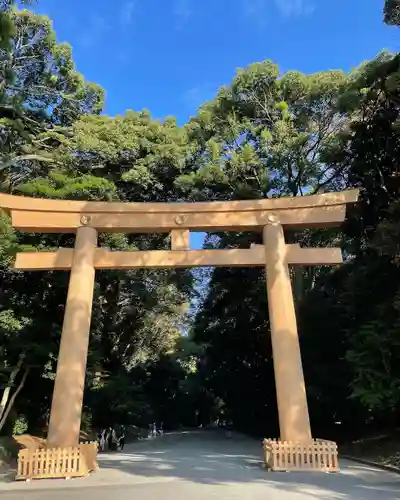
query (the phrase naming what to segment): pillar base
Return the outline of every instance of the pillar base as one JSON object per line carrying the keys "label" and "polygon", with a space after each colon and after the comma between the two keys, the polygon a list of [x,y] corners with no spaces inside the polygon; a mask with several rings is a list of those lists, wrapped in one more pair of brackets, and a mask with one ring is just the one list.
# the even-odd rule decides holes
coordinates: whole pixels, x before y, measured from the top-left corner
{"label": "pillar base", "polygon": [[291,441],[283,441],[275,439],[264,439],[264,461],[266,469],[273,471],[305,471],[314,472],[318,471],[325,472],[339,472],[338,455],[338,450],[335,442],[318,439],[313,439],[308,443],[303,443]]}

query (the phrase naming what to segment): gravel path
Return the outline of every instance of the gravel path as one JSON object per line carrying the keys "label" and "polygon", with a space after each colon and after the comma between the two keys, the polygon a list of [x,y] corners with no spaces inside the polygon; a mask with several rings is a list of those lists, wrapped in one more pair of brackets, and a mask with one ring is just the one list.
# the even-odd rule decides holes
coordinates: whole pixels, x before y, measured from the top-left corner
{"label": "gravel path", "polygon": [[127,446],[123,453],[102,454],[99,459],[101,470],[87,478],[67,481],[63,480],[34,481],[27,483],[0,481],[0,500],[132,500],[178,500],[207,500],[211,499],[228,500],[284,500],[400,500],[400,476],[358,464],[341,461],[342,472],[336,474],[314,473],[273,473],[264,471],[261,466],[262,448],[260,442],[236,434],[229,438],[222,431],[195,431],[169,434],[154,440],[137,442]]}

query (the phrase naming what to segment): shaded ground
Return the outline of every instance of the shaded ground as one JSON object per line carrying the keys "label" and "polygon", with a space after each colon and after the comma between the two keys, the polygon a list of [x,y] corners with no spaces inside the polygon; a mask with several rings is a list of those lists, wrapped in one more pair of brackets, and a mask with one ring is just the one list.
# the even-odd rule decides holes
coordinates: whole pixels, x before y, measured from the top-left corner
{"label": "shaded ground", "polygon": [[138,500],[160,498],[164,500],[182,499],[199,500],[205,499],[280,500],[289,498],[295,500],[382,500],[400,500],[400,476],[360,465],[342,462],[342,472],[338,474],[310,473],[269,473],[261,468],[262,448],[260,442],[236,434],[229,438],[221,431],[198,431],[183,433],[175,433],[150,441],[143,441],[129,445],[123,453],[105,454],[100,457],[101,471],[85,479],[79,480],[33,481],[29,483],[0,482],[0,496],[2,500],[51,500],[127,500],[133,498]]}
{"label": "shaded ground", "polygon": [[385,435],[376,436],[354,442],[342,447],[341,448],[342,453],[378,463],[395,466],[400,468],[400,429],[395,432],[392,432]]}

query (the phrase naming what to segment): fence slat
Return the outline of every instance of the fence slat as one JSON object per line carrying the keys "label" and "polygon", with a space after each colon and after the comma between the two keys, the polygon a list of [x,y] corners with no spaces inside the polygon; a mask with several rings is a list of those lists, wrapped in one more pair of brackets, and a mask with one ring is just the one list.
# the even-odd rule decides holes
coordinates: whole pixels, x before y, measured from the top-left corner
{"label": "fence slat", "polygon": [[62,461],[62,450],[60,449],[52,449],[53,457],[54,462],[55,460],[55,474],[59,475],[61,473],[62,467],[61,469]]}

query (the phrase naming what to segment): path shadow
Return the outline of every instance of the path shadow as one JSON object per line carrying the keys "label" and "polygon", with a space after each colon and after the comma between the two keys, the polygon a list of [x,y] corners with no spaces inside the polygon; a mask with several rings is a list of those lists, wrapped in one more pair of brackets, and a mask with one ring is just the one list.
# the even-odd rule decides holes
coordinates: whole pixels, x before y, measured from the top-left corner
{"label": "path shadow", "polygon": [[0,482],[5,483],[12,483],[15,481],[16,471],[16,467],[4,467],[0,468]]}

